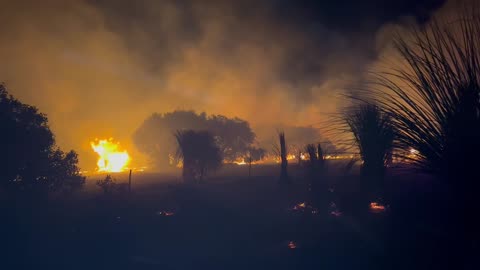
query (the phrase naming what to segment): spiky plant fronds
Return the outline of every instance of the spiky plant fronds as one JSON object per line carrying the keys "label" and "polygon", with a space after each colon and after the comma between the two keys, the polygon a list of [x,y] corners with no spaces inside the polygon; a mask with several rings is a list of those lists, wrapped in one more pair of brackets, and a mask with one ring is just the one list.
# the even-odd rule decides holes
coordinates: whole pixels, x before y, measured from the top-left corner
{"label": "spiky plant fronds", "polygon": [[473,213],[480,211],[480,203],[478,199],[480,172],[477,167],[480,153],[480,19],[478,6],[474,6],[469,9],[463,9],[458,17],[451,21],[444,18],[434,18],[431,23],[420,29],[415,27],[407,36],[397,35],[395,42],[395,47],[401,58],[406,64],[399,68],[383,72],[377,72],[375,76],[373,96],[377,102],[383,106],[392,119],[397,130],[397,138],[396,147],[399,151],[411,148],[417,149],[418,153],[411,161],[418,169],[433,175],[445,185],[450,193],[448,207],[443,209],[450,217],[447,223],[455,224],[450,231],[454,234],[460,234],[463,241],[469,242],[473,239],[479,239],[478,230],[479,223]]}
{"label": "spiky plant fronds", "polygon": [[315,167],[317,163],[317,152],[316,148],[314,144],[308,144],[305,148],[305,150],[307,153],[308,154],[311,165],[311,167]]}
{"label": "spiky plant fronds", "polygon": [[181,130],[176,132],[175,137],[178,144],[178,149],[177,154],[183,162],[183,177],[186,182],[201,181],[207,174],[209,172],[217,170],[222,165],[222,158],[221,151],[217,144],[213,135],[207,131]]}
{"label": "spiky plant fronds", "polygon": [[480,20],[478,7],[469,11],[464,11],[454,22],[441,22],[436,18],[427,27],[420,29],[414,28],[408,37],[398,35],[395,41],[395,48],[406,64],[405,67],[375,74],[375,87],[374,96],[377,102],[382,105],[391,117],[398,130],[396,148],[400,150],[412,148],[418,150],[418,155],[410,161],[419,169],[437,176],[442,179],[454,190],[465,192],[478,185],[476,179],[480,179],[480,171],[476,168],[480,147]]}
{"label": "spiky plant fronds", "polygon": [[359,148],[359,153],[363,162],[362,168],[362,172],[366,177],[376,176],[381,177],[388,158],[393,146],[394,133],[394,129],[391,122],[390,117],[384,114],[377,105],[371,104],[361,104],[351,107],[344,115],[344,120],[353,135],[355,144]]}

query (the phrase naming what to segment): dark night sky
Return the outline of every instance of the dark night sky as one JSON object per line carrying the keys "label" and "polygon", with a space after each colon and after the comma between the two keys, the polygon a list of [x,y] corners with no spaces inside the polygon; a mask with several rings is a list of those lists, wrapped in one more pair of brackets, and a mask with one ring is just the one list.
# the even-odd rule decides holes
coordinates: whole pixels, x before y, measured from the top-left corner
{"label": "dark night sky", "polygon": [[0,80],[5,81],[11,93],[23,101],[37,106],[48,115],[60,146],[78,149],[83,161],[91,155],[89,141],[96,137],[116,137],[129,147],[132,132],[150,113],[170,111],[174,109],[192,109],[244,118],[256,126],[280,124],[293,125],[307,125],[323,119],[326,112],[333,112],[342,103],[335,97],[352,84],[362,81],[364,72],[376,61],[388,39],[388,25],[409,22],[423,23],[444,4],[441,0],[351,1],[288,1],[284,0],[244,1],[131,1],[121,0],[33,1],[5,1],[0,11],[0,56],[3,63],[0,67]]}

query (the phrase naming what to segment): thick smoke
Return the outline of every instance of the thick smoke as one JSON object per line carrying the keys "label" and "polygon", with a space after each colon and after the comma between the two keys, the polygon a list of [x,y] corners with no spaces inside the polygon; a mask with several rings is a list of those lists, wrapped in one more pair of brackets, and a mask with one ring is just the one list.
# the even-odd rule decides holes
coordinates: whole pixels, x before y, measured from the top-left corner
{"label": "thick smoke", "polygon": [[381,26],[404,16],[412,16],[423,21],[440,1],[425,1],[421,4],[412,4],[418,1],[400,1],[396,4],[373,1],[346,9],[342,8],[344,0],[333,6],[320,4],[315,1],[305,1],[302,6],[289,1],[84,1],[16,1],[2,4],[0,12],[0,80],[5,82],[11,93],[24,102],[34,105],[47,114],[60,147],[79,150],[82,167],[92,169],[95,158],[88,141],[112,136],[131,152],[138,166],[141,161],[131,142],[131,134],[153,112],[167,112],[176,109],[190,109],[245,119],[255,127],[278,124],[300,126],[323,122],[343,102],[338,96],[351,85],[362,81],[364,71],[377,57],[375,35]]}

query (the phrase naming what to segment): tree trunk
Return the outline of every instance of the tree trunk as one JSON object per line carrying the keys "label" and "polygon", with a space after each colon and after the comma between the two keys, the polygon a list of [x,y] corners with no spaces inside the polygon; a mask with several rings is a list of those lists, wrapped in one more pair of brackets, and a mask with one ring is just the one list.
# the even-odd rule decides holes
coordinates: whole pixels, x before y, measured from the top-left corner
{"label": "tree trunk", "polygon": [[191,183],[195,181],[195,175],[192,162],[188,159],[186,159],[184,158],[183,162],[183,166],[182,175],[185,183]]}
{"label": "tree trunk", "polygon": [[287,170],[288,163],[287,156],[287,151],[286,146],[285,135],[282,131],[281,133],[279,133],[280,146],[281,150],[281,169],[280,182],[283,183],[287,183],[289,182],[289,178]]}

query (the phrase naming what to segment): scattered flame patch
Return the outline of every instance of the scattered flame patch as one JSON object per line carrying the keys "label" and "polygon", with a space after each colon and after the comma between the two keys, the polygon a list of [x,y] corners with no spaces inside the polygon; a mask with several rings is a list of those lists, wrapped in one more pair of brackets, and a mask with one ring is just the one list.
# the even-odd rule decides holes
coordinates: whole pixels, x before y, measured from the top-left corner
{"label": "scattered flame patch", "polygon": [[312,214],[317,214],[319,213],[318,209],[312,206],[307,204],[306,202],[302,202],[295,205],[291,208],[290,209],[290,210],[300,212],[304,212],[308,213],[309,212]]}
{"label": "scattered flame patch", "polygon": [[247,164],[245,160],[242,158],[240,159],[238,159],[233,162],[234,163],[238,165],[246,165]]}
{"label": "scattered flame patch", "polygon": [[386,206],[383,205],[377,202],[371,202],[370,205],[370,211],[374,213],[380,213],[385,211],[386,210]]}
{"label": "scattered flame patch", "polygon": [[304,210],[306,207],[306,203],[304,202],[297,204],[291,209],[296,210]]}
{"label": "scattered flame patch", "polygon": [[109,139],[95,140],[95,142],[91,142],[91,146],[93,150],[97,153],[99,157],[97,162],[98,172],[120,172],[125,170],[131,159],[127,151],[125,150],[121,151],[119,143],[114,143],[112,138]]}

